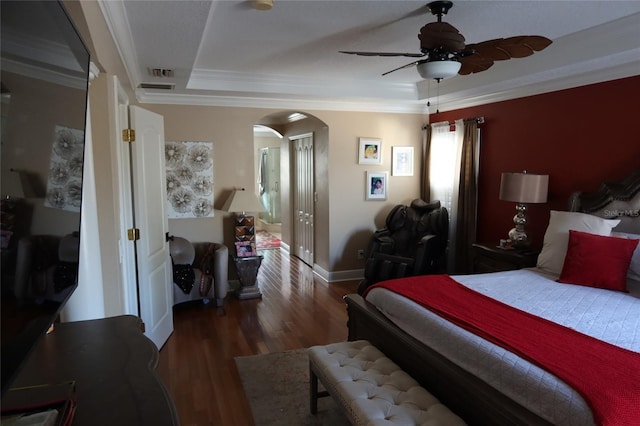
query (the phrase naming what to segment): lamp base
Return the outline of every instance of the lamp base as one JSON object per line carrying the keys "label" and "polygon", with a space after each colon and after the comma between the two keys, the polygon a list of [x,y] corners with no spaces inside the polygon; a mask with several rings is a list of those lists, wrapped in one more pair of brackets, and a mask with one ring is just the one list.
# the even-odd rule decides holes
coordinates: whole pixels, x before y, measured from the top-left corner
{"label": "lamp base", "polygon": [[521,231],[516,228],[512,228],[508,233],[508,237],[512,242],[513,247],[518,248],[527,248],[531,246],[531,243],[525,231],[523,230]]}
{"label": "lamp base", "polygon": [[514,247],[519,248],[525,248],[531,245],[525,230],[525,225],[527,221],[526,216],[526,212],[527,208],[524,203],[517,203],[516,208],[517,213],[514,217],[513,220],[515,227],[510,230],[508,234],[509,239],[512,241]]}

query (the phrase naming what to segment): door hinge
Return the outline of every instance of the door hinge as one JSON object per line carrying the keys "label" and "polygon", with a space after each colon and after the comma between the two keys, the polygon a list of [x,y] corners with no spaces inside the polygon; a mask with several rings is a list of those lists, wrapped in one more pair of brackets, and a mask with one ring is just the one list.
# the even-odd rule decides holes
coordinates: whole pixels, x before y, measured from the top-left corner
{"label": "door hinge", "polygon": [[132,241],[136,241],[140,239],[140,230],[137,228],[132,228],[127,230],[128,240]]}
{"label": "door hinge", "polygon": [[124,129],[122,132],[122,138],[124,142],[134,142],[135,140],[135,130],[133,129]]}

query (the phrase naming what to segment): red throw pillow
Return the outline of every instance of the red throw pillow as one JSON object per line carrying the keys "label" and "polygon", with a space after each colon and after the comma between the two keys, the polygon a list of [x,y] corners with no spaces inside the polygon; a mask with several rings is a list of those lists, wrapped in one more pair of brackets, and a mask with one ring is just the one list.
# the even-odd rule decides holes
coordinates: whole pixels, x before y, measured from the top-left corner
{"label": "red throw pillow", "polygon": [[639,240],[635,240],[596,235],[578,231],[569,230],[569,239],[567,252],[562,271],[557,281],[561,283],[567,283],[627,292],[626,278],[631,259]]}

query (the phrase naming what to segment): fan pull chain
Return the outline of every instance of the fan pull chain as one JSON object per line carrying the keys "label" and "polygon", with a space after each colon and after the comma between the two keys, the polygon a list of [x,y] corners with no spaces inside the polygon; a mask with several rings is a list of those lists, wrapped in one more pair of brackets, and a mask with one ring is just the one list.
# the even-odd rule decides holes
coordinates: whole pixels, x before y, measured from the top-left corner
{"label": "fan pull chain", "polygon": [[440,113],[439,108],[439,90],[440,78],[436,78],[437,84],[437,92],[436,97],[437,95],[436,106],[436,114],[438,114]]}
{"label": "fan pull chain", "polygon": [[[437,82],[436,99],[436,112],[434,113],[438,114],[440,113],[439,108],[439,84],[441,79],[439,78],[435,78],[436,82]],[[427,83],[427,107],[431,107],[430,96],[430,80],[428,80]]]}

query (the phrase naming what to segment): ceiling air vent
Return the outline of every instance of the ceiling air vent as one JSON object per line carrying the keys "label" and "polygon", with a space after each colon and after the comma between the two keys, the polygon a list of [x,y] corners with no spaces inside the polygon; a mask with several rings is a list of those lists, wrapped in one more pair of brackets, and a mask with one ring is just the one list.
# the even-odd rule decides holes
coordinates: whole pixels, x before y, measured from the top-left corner
{"label": "ceiling air vent", "polygon": [[151,89],[170,90],[174,90],[175,86],[175,84],[171,83],[142,83],[138,86],[143,89]]}
{"label": "ceiling air vent", "polygon": [[150,75],[154,77],[172,77],[174,76],[174,72],[172,69],[162,68],[150,68],[149,71]]}

